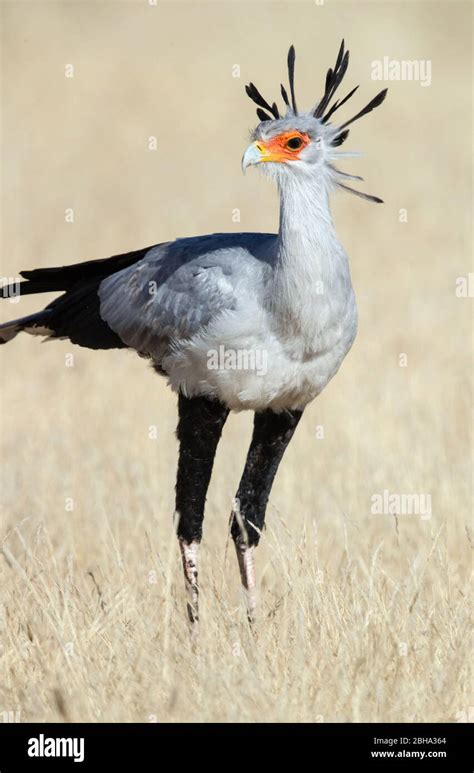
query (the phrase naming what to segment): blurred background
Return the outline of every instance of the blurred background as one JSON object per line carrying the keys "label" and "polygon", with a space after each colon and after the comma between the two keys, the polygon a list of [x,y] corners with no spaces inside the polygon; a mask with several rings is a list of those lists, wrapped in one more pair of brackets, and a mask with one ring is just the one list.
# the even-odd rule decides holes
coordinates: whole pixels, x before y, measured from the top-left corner
{"label": "blurred background", "polygon": [[[1,276],[14,279],[20,270],[105,257],[179,237],[219,231],[275,231],[278,227],[278,197],[270,182],[253,172],[242,177],[239,162],[257,118],[243,87],[252,79],[267,99],[279,101],[279,82],[287,83],[286,53],[295,44],[297,103],[306,110],[322,95],[326,70],[333,64],[343,36],[352,57],[341,95],[360,83],[360,89],[341,112],[341,120],[352,116],[386,85],[390,89],[384,106],[354,125],[346,149],[365,153],[339,166],[366,179],[361,189],[385,199],[382,207],[339,193],[332,202],[337,229],[350,258],[360,317],[359,335],[338,376],[308,409],[280,469],[267,514],[268,530],[257,555],[263,623],[257,647],[249,638],[239,600],[238,578],[232,550],[226,553],[228,517],[250,439],[251,414],[233,415],[225,428],[209,493],[202,554],[203,648],[198,658],[188,645],[179,565],[171,523],[174,499],[176,398],[144,361],[125,351],[98,352],[22,336],[0,351],[1,471],[2,475],[0,649],[0,710],[21,710],[22,720],[423,721],[461,721],[468,708],[466,586],[470,557],[472,334],[470,300],[455,290],[471,271],[471,5],[457,2],[41,2],[2,2],[2,199]],[[382,492],[431,494],[432,518],[371,514],[371,497]],[[431,83],[372,80],[372,62],[386,59],[431,62]],[[2,302],[1,321],[41,308],[51,295]]]}

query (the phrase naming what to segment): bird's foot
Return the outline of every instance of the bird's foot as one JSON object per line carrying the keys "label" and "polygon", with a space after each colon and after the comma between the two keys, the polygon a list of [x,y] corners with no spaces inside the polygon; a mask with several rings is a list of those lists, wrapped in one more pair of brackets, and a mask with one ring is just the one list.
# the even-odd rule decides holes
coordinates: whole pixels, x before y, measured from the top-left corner
{"label": "bird's foot", "polygon": [[242,585],[246,607],[248,621],[251,627],[254,625],[256,617],[257,601],[254,556],[254,546],[250,546],[240,543],[236,545],[236,549]]}
{"label": "bird's foot", "polygon": [[199,617],[198,602],[199,596],[198,573],[198,562],[199,542],[195,541],[188,543],[181,539],[179,540],[185,583],[185,587],[187,598],[187,612],[193,639],[197,634]]}

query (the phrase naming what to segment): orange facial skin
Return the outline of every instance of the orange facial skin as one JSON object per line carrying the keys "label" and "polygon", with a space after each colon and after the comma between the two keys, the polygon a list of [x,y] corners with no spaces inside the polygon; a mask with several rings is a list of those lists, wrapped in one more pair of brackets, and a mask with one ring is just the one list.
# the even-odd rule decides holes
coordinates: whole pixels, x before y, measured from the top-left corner
{"label": "orange facial skin", "polygon": [[[261,162],[266,161],[281,162],[297,160],[304,149],[310,142],[308,135],[292,130],[294,131],[285,132],[266,141],[256,141],[255,145],[262,154]],[[292,147],[292,145],[299,145],[298,147]]]}

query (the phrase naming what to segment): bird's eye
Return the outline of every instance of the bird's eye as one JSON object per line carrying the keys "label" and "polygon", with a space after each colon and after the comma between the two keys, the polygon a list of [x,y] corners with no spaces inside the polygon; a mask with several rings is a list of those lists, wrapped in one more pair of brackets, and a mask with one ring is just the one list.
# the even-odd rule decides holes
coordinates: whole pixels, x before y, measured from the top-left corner
{"label": "bird's eye", "polygon": [[303,140],[299,137],[293,137],[288,140],[286,144],[286,147],[291,150],[298,150],[303,144]]}

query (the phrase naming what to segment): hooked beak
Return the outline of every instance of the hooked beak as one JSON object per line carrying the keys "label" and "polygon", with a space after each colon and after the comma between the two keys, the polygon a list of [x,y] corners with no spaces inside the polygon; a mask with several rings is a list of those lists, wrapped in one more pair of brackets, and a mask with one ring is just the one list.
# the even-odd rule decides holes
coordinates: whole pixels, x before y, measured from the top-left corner
{"label": "hooked beak", "polygon": [[249,145],[244,154],[241,163],[242,171],[244,174],[248,166],[254,165],[262,161],[262,146],[257,143],[258,142],[254,142]]}
{"label": "hooked beak", "polygon": [[262,142],[255,141],[249,145],[242,158],[241,165],[244,174],[247,168],[247,167],[253,165],[266,161],[276,161],[281,159],[269,151]]}

